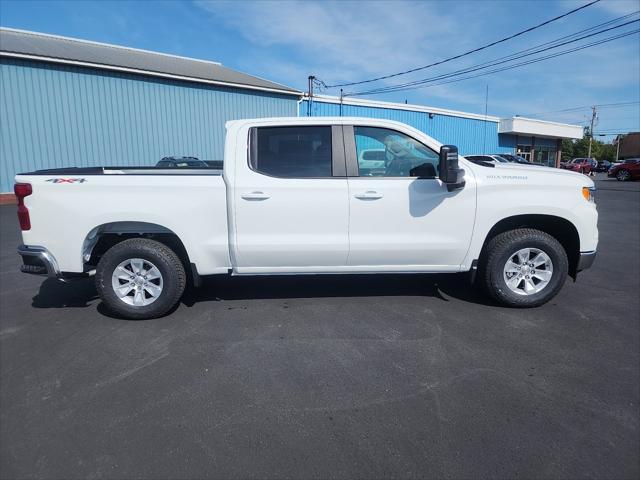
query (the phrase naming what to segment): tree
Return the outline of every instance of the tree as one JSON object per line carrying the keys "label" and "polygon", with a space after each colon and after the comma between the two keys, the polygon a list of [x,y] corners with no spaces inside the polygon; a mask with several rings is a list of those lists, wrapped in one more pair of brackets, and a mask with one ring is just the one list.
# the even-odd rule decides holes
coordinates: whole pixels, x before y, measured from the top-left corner
{"label": "tree", "polygon": [[[562,145],[562,161],[568,161],[574,158],[582,158],[587,157],[589,149],[589,133],[588,126],[585,130],[585,135],[582,139],[576,140],[572,140],[564,139]],[[600,160],[615,160],[616,148],[612,143],[605,143],[594,138],[592,144],[591,157]]]}

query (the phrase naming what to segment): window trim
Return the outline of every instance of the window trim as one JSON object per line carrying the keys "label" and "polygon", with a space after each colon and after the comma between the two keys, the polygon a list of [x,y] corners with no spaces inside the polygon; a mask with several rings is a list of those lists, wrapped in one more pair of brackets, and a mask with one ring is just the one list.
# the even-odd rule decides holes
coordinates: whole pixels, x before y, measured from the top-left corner
{"label": "window trim", "polygon": [[[344,137],[341,125],[319,124],[313,124],[309,125],[293,125],[259,126],[249,128],[248,137],[248,146],[247,165],[250,171],[259,175],[284,180],[326,179],[339,178],[346,178],[346,163],[345,156]],[[331,176],[297,177],[283,177],[269,174],[258,170],[254,168],[252,160],[258,157],[257,149],[258,145],[257,139],[258,129],[265,128],[273,129],[278,128],[295,128],[297,127],[301,128],[310,127],[329,127],[331,134]]]}
{"label": "window trim", "polygon": [[385,127],[365,125],[344,125],[343,128],[346,162],[347,177],[351,178],[374,179],[378,180],[387,179],[396,180],[401,179],[424,180],[439,180],[438,170],[436,167],[436,176],[433,178],[429,178],[406,176],[360,176],[355,137],[355,127],[377,128],[392,131],[410,138],[423,146],[438,155],[434,150],[423,142],[411,135],[396,129]]}

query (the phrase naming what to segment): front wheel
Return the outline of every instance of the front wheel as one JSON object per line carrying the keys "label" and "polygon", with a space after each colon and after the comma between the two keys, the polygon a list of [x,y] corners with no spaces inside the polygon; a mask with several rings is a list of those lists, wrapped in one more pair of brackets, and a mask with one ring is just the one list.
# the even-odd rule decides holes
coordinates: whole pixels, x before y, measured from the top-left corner
{"label": "front wheel", "polygon": [[162,316],[172,309],[178,302],[185,288],[186,280],[185,270],[178,256],[167,246],[157,241],[141,238],[135,238],[123,241],[110,248],[102,257],[96,269],[96,288],[103,302],[111,312],[128,319],[147,319]]}
{"label": "front wheel", "polygon": [[630,175],[631,176],[629,171],[624,169],[622,169],[617,172],[616,177],[618,181],[626,181],[630,179]]}
{"label": "front wheel", "polygon": [[515,307],[534,307],[544,304],[556,295],[562,287],[568,274],[568,261],[566,252],[560,243],[551,235],[535,229],[517,229],[497,235],[489,242],[481,259],[479,279],[488,293],[503,305]]}

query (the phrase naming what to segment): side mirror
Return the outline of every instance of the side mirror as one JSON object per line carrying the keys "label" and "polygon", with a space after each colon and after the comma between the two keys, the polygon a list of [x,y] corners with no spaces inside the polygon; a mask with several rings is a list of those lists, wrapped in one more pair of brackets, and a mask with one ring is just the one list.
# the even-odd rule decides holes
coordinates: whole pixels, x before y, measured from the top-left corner
{"label": "side mirror", "polygon": [[465,171],[458,166],[458,150],[456,146],[450,145],[443,145],[440,150],[439,157],[439,177],[442,182],[447,185],[448,192],[465,187],[465,182],[464,177]]}

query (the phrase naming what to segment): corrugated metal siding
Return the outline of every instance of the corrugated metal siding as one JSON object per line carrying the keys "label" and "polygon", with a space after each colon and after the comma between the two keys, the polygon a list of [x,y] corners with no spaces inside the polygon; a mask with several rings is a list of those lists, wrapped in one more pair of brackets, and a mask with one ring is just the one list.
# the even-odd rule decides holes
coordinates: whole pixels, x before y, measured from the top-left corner
{"label": "corrugated metal siding", "polygon": [[[456,145],[462,155],[476,153],[504,153],[513,152],[514,140],[504,135],[498,135],[498,122],[488,121],[435,114],[433,119],[429,118],[429,113],[404,110],[348,105],[342,105],[342,113],[340,104],[314,101],[312,105],[312,116],[351,116],[377,118],[399,121],[419,129],[442,143]],[[307,100],[300,103],[299,112],[300,116],[307,116]]]}
{"label": "corrugated metal siding", "polygon": [[60,66],[36,62],[0,59],[1,86],[0,93],[0,192],[12,191],[14,174],[30,170],[73,166],[128,165],[153,165],[164,156],[187,155],[205,159],[223,159],[225,122],[232,119],[297,115],[297,97],[237,89],[227,89],[185,82],[167,81],[136,75],[111,73],[87,68]]}

